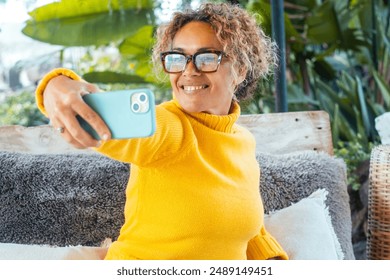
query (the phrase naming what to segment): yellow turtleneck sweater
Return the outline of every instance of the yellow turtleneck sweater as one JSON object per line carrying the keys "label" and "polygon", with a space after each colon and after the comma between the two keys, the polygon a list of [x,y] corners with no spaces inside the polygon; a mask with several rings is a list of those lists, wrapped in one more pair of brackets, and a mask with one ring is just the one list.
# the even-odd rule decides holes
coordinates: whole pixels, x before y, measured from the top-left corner
{"label": "yellow turtleneck sweater", "polygon": [[[175,99],[156,106],[156,134],[147,138],[105,141],[96,151],[116,160],[131,163],[131,173],[126,192],[125,221],[118,239],[109,248],[106,259],[245,259],[289,258],[277,242],[265,229],[263,223],[263,207],[259,191],[260,170],[255,157],[255,140],[249,131],[235,124],[240,112],[239,104],[234,103],[230,115],[219,116],[202,113],[191,114],[184,111]],[[57,69],[45,76],[37,90],[37,104],[44,113],[42,93],[49,79],[68,71]],[[80,79],[73,71],[64,74],[74,79]]]}

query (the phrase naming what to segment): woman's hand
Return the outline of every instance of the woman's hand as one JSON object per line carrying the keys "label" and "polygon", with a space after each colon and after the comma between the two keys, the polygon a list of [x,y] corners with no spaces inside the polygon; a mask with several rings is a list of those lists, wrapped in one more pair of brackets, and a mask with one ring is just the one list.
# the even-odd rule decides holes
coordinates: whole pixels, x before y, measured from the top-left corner
{"label": "woman's hand", "polygon": [[99,141],[91,137],[80,125],[76,117],[78,114],[93,127],[102,140],[108,140],[111,136],[109,129],[99,115],[84,102],[82,98],[83,95],[99,91],[98,87],[84,81],[79,81],[73,80],[65,76],[59,76],[50,80],[45,89],[44,94],[44,106],[52,125],[60,131],[65,140],[77,148],[96,147],[100,145]]}

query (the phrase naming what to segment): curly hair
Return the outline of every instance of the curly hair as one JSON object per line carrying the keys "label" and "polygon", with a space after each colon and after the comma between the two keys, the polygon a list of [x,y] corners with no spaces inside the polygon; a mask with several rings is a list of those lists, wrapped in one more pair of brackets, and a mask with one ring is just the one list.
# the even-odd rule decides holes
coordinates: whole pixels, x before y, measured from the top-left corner
{"label": "curly hair", "polygon": [[157,76],[162,72],[162,66],[160,60],[160,53],[171,49],[173,40],[177,32],[185,25],[190,22],[195,21],[205,22],[211,25],[215,32],[218,39],[222,45],[224,51],[232,62],[232,73],[237,79],[240,69],[245,69],[247,72],[245,79],[237,88],[235,93],[237,100],[243,100],[252,96],[257,87],[259,79],[266,77],[277,63],[276,46],[256,22],[255,17],[251,15],[245,10],[236,5],[224,3],[205,3],[195,10],[187,10],[183,12],[175,12],[172,19],[169,23],[162,25],[157,29],[156,36],[156,41],[153,51],[152,59]]}

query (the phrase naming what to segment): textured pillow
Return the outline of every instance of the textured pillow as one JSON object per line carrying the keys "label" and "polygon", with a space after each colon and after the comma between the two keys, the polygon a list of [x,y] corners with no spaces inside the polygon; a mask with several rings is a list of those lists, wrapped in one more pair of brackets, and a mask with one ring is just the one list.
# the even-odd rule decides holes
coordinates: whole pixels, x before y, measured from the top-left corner
{"label": "textured pillow", "polygon": [[266,213],[288,207],[291,203],[295,203],[308,196],[318,189],[324,188],[329,194],[326,201],[334,228],[346,260],[347,259],[355,259],[352,244],[352,226],[346,178],[346,168],[344,160],[327,155],[329,154],[308,151],[309,152],[300,152],[282,155],[273,155],[261,153],[257,154],[257,159],[261,168],[261,172],[260,191],[263,199],[264,207]]}
{"label": "textured pillow", "polygon": [[381,144],[385,145],[389,145],[390,143],[390,129],[389,125],[390,121],[390,112],[387,112],[375,118],[375,127],[379,135],[381,140]]}
{"label": "textured pillow", "polygon": [[36,244],[47,244],[59,246],[98,246],[107,238],[116,239],[124,220],[123,212],[125,199],[125,191],[129,174],[129,166],[94,153],[82,154],[34,154],[6,152],[0,152],[0,243]]}
{"label": "textured pillow", "polygon": [[342,260],[344,256],[339,242],[332,225],[328,209],[325,202],[327,191],[322,189],[316,191],[308,197],[301,200],[295,204],[283,209],[272,212],[265,216],[264,222],[267,229],[278,241],[287,253],[290,259],[295,260]]}

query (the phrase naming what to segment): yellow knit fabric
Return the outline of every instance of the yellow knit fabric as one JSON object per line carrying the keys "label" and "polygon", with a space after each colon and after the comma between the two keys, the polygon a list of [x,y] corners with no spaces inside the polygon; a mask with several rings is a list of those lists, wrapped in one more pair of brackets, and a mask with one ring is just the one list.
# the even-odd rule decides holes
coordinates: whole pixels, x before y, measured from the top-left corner
{"label": "yellow knit fabric", "polygon": [[259,191],[260,170],[255,157],[255,140],[249,131],[235,124],[240,112],[239,105],[235,102],[231,114],[224,116],[219,116],[202,113],[190,114],[183,111],[176,99],[156,106],[156,133],[148,138],[105,141],[97,150],[111,158],[131,164],[131,173],[126,191],[125,220],[118,239],[109,248],[106,259],[191,259],[195,260],[218,259],[264,259],[278,257],[282,259],[288,259],[286,254],[274,238],[268,234],[263,225],[263,207]]}

